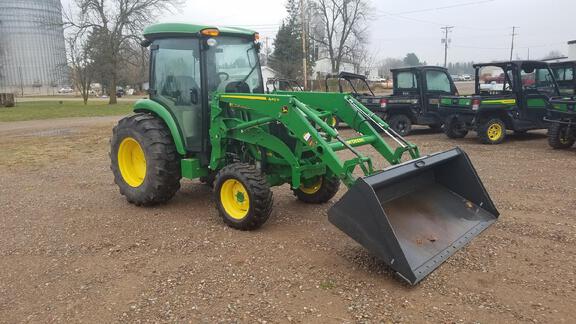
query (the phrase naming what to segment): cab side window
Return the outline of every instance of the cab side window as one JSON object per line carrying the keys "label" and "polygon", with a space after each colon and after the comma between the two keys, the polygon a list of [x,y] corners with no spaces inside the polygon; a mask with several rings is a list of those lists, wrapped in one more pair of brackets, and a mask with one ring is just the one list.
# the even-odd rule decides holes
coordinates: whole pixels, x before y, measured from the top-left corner
{"label": "cab side window", "polygon": [[436,91],[440,92],[451,93],[451,86],[450,81],[448,77],[445,72],[439,71],[426,71],[426,85],[428,91]]}

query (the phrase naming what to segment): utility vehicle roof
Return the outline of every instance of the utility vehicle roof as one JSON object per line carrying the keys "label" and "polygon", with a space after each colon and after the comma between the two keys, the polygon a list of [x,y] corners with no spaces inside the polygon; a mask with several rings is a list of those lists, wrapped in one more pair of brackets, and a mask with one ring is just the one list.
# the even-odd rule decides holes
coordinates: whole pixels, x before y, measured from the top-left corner
{"label": "utility vehicle roof", "polygon": [[473,67],[475,68],[487,66],[506,67],[504,66],[512,65],[521,66],[525,64],[539,65],[543,66],[548,65],[548,63],[543,61],[529,60],[515,60],[513,61],[494,62],[486,63],[482,63],[474,64]]}
{"label": "utility vehicle roof", "polygon": [[556,62],[550,63],[548,64],[552,67],[565,67],[576,66],[576,61],[565,61],[561,62]]}
{"label": "utility vehicle roof", "polygon": [[347,72],[341,72],[338,74],[328,74],[326,77],[326,79],[334,78],[351,79],[357,79],[366,80],[367,78],[366,76],[358,74]]}
{"label": "utility vehicle roof", "polygon": [[155,38],[155,36],[171,35],[194,36],[198,36],[201,31],[205,29],[218,29],[222,35],[241,36],[245,36],[249,37],[254,35],[256,32],[248,29],[236,27],[231,27],[207,25],[199,25],[184,23],[160,23],[151,25],[145,28],[143,33],[146,38]]}
{"label": "utility vehicle roof", "polygon": [[418,66],[406,67],[390,69],[391,72],[396,73],[394,72],[409,71],[428,70],[440,70],[447,71],[447,69],[443,67],[439,66],[431,66],[425,65],[427,66]]}

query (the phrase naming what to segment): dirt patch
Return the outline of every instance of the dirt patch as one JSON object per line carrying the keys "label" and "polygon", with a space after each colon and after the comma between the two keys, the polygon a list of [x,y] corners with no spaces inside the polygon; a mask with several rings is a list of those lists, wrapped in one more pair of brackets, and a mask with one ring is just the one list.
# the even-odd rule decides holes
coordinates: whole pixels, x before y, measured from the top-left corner
{"label": "dirt patch", "polygon": [[[140,208],[130,205],[119,194],[109,170],[108,141],[113,121],[102,124],[83,125],[69,133],[35,136],[0,137],[0,318],[6,322],[86,321],[91,322],[139,321],[206,322],[436,322],[516,322],[573,323],[576,319],[572,304],[576,297],[576,203],[575,150],[557,151],[548,148],[544,132],[515,137],[500,146],[480,145],[473,135],[460,141],[446,139],[444,135],[422,130],[409,137],[425,154],[458,146],[468,153],[502,215],[499,221],[457,253],[416,287],[409,287],[396,279],[386,266],[329,223],[325,213],[331,204],[312,206],[299,203],[286,186],[274,189],[274,214],[261,230],[248,233],[227,228],[218,217],[210,189],[196,181],[182,180],[182,190],[168,204],[151,208]],[[31,134],[45,129],[26,128],[26,133]],[[343,130],[345,136],[352,136],[350,130]],[[334,202],[346,191],[342,188]]]}

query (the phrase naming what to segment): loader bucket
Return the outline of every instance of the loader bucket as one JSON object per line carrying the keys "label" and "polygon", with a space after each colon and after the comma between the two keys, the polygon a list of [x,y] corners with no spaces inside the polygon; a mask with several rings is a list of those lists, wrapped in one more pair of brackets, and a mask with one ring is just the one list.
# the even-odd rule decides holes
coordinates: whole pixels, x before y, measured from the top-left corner
{"label": "loader bucket", "polygon": [[330,222],[355,240],[386,263],[400,276],[411,284],[416,284],[435,269],[448,258],[494,222],[499,214],[479,178],[467,155],[458,148],[428,156],[391,167],[378,174],[359,179],[348,191],[328,212]]}

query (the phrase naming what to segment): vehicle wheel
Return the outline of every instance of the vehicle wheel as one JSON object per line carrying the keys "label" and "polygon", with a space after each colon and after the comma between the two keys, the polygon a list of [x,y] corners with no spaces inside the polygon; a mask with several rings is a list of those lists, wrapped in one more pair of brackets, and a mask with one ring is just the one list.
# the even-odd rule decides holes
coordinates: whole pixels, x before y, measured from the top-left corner
{"label": "vehicle wheel", "polygon": [[502,143],[505,138],[506,134],[506,127],[504,123],[498,118],[493,118],[484,123],[481,124],[478,129],[478,135],[482,143],[487,144],[498,144]]}
{"label": "vehicle wheel", "polygon": [[179,189],[181,176],[180,167],[180,159],[170,132],[163,121],[150,114],[137,114],[122,119],[114,129],[110,142],[111,148],[110,154],[111,164],[111,169],[114,175],[114,180],[120,189],[120,193],[126,197],[129,202],[138,205],[152,205],[165,202],[172,198]]}
{"label": "vehicle wheel", "polygon": [[330,127],[335,128],[335,129],[339,127],[340,121],[338,117],[334,115],[333,115],[326,120],[326,121]]}
{"label": "vehicle wheel", "polygon": [[411,131],[411,120],[405,115],[402,114],[392,115],[389,121],[389,124],[391,128],[399,134],[399,135],[404,136],[408,135]]}
{"label": "vehicle wheel", "polygon": [[460,120],[456,117],[454,116],[450,116],[452,117],[447,118],[443,129],[445,134],[450,138],[464,138],[468,133],[468,131],[465,126],[464,122]]}
{"label": "vehicle wheel", "polygon": [[327,202],[336,195],[339,189],[340,183],[340,179],[333,177],[320,176],[307,183],[302,183],[299,189],[293,189],[294,195],[301,201],[308,203],[319,204]]}
{"label": "vehicle wheel", "polygon": [[228,226],[242,230],[253,230],[258,228],[266,222],[270,215],[273,203],[273,195],[265,176],[254,166],[244,163],[235,163],[225,167],[217,173],[214,188],[215,200],[220,215]]}
{"label": "vehicle wheel", "polygon": [[572,147],[576,140],[570,133],[570,129],[565,125],[557,123],[553,123],[549,126],[548,135],[548,142],[551,147],[555,149],[563,149]]}

